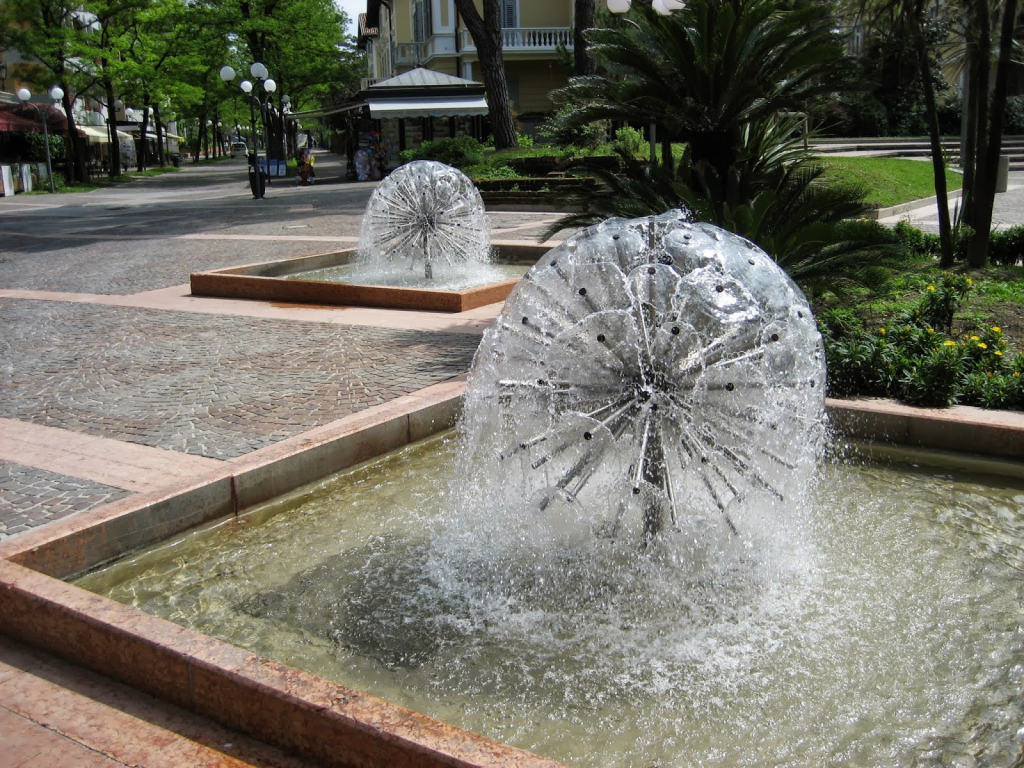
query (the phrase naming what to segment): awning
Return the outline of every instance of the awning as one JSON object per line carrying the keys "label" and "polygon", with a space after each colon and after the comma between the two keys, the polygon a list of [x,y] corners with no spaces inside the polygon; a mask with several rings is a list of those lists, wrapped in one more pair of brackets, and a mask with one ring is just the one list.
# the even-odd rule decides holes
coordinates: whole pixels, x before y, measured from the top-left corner
{"label": "awning", "polygon": [[0,112],[0,130],[18,132],[35,132],[42,133],[42,126],[39,120],[31,120],[21,117],[10,112]]}
{"label": "awning", "polygon": [[382,98],[367,98],[371,119],[389,118],[413,118],[443,116],[471,116],[488,114],[488,105],[482,96],[451,97],[417,97],[388,99]]}
{"label": "awning", "polygon": [[188,140],[184,137],[165,131],[162,135],[167,139],[178,141],[184,141]]}
{"label": "awning", "polygon": [[[95,143],[109,143],[109,133],[107,128],[95,126],[79,126],[79,128],[84,134],[87,139]],[[133,139],[132,135],[119,130],[117,136],[119,141],[129,140]]]}

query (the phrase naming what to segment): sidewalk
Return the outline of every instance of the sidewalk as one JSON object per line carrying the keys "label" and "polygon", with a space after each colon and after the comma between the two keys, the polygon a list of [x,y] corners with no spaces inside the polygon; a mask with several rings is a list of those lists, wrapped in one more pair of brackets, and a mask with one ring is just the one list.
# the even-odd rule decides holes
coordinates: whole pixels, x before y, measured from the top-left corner
{"label": "sidewalk", "polygon": [[[1013,226],[1024,225],[1024,171],[1010,171],[1007,191],[996,195],[993,210],[992,229],[1006,229]],[[934,202],[928,202],[914,209],[878,219],[881,223],[891,226],[903,220],[926,232],[938,234],[938,208]],[[950,199],[949,208],[951,217],[955,215],[959,200],[958,196]]]}

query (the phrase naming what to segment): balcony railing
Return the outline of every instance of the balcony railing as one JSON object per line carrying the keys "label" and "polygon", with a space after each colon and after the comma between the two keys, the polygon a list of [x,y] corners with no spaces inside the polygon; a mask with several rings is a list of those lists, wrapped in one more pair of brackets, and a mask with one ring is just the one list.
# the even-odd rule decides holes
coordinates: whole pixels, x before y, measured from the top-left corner
{"label": "balcony railing", "polygon": [[[503,53],[532,52],[555,52],[560,45],[571,50],[573,46],[573,30],[568,27],[558,27],[554,28],[508,28],[502,30],[502,43]],[[461,50],[470,51],[476,51],[476,45],[467,29],[462,29]]]}

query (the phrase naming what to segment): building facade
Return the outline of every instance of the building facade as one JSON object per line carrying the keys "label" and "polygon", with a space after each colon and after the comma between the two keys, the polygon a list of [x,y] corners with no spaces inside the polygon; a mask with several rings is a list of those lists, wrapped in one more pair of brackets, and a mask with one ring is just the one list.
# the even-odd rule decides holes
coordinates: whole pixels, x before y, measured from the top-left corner
{"label": "building facade", "polygon": [[[360,17],[359,44],[367,53],[368,72],[362,88],[408,71],[418,66],[469,80],[482,81],[476,46],[452,0],[368,0],[367,12]],[[552,110],[550,91],[565,85],[570,74],[573,30],[573,0],[499,0],[502,24],[502,48],[510,99],[519,120],[528,128]],[[483,12],[479,0],[476,7]]]}

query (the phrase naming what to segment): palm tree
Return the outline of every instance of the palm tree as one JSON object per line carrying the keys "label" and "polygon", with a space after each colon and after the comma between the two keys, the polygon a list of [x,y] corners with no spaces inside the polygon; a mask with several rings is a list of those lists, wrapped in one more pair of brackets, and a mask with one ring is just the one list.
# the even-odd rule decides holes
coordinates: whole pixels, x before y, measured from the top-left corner
{"label": "palm tree", "polygon": [[581,126],[599,119],[655,123],[664,148],[680,141],[688,143],[688,167],[699,173],[713,172],[723,179],[737,159],[745,124],[805,109],[816,99],[851,85],[853,68],[845,64],[843,40],[823,4],[806,4],[794,10],[783,10],[777,0],[696,0],[671,16],[661,16],[639,0],[633,4],[632,23],[588,31],[589,52],[602,68],[597,75],[573,78],[568,86],[555,93],[561,103],[577,105],[569,118]]}

